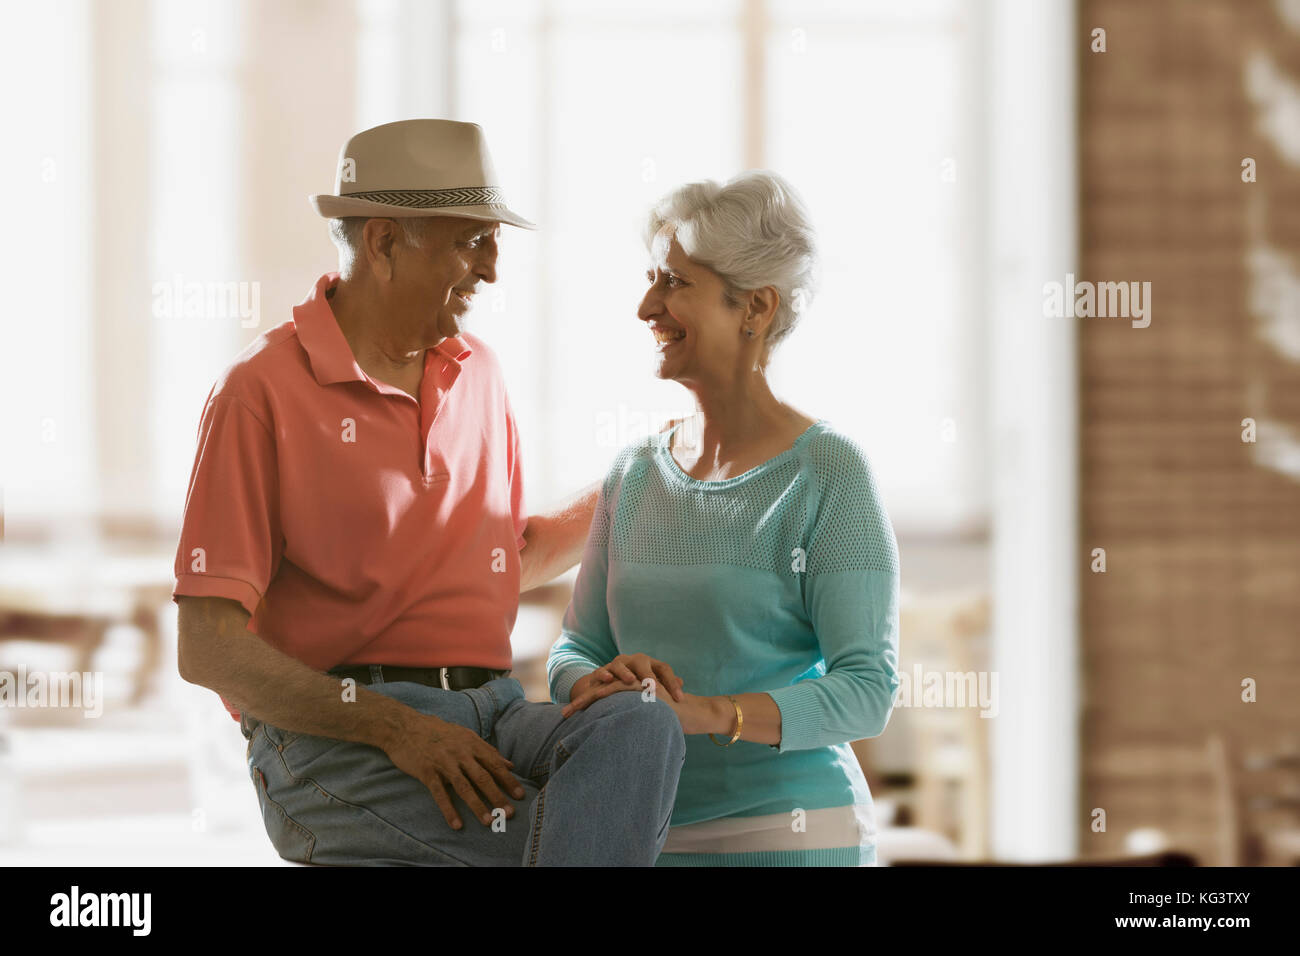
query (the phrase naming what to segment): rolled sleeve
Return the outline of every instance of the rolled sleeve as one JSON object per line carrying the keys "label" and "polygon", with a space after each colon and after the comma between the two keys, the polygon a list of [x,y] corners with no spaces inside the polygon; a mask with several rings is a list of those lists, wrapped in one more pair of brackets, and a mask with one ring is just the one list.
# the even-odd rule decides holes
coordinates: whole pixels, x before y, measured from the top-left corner
{"label": "rolled sleeve", "polygon": [[278,473],[274,438],[267,424],[239,397],[214,393],[205,404],[175,562],[174,600],[180,596],[221,597],[237,601],[253,616],[274,574],[283,551],[278,500]]}

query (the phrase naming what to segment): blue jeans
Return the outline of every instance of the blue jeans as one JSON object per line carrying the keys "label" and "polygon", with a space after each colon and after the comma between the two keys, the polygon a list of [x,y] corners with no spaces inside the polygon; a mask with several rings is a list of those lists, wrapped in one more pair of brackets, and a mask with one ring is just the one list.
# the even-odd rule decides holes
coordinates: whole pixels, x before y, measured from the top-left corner
{"label": "blue jeans", "polygon": [[451,691],[410,682],[373,683],[368,687],[420,711],[473,730],[509,760],[526,795],[512,802],[515,816],[486,827],[454,792],[448,791],[464,825],[460,831],[450,828],[426,786],[394,766],[382,749],[368,745],[285,731],[245,714],[240,726],[248,740],[247,759],[267,832],[278,854],[286,860],[333,865],[416,865],[439,866],[653,865],[665,841],[686,750],[678,717],[661,701],[644,702],[638,692],[615,693],[564,719],[556,704],[528,702],[518,681],[505,676],[468,691]]}

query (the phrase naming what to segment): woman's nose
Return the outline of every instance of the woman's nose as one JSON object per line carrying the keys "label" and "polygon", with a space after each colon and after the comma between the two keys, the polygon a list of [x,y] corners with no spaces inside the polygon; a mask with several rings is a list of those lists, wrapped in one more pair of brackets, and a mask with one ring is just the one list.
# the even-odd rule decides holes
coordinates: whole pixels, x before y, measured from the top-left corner
{"label": "woman's nose", "polygon": [[642,299],[637,311],[638,318],[643,321],[647,321],[659,312],[660,308],[659,303],[659,297],[652,288],[646,292]]}

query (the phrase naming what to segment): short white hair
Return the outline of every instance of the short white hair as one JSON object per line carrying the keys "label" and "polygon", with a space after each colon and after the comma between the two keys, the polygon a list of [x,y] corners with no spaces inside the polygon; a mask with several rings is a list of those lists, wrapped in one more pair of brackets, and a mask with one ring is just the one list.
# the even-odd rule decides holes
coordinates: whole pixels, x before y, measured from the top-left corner
{"label": "short white hair", "polygon": [[644,241],[650,250],[662,227],[669,225],[686,256],[717,273],[727,286],[727,302],[735,306],[741,293],[772,285],[779,293],[779,302],[766,338],[770,348],[788,337],[817,288],[818,258],[815,233],[803,201],[784,178],[769,170],[749,170],[721,184],[709,179],[682,185],[658,201],[650,211],[644,229]]}
{"label": "short white hair", "polygon": [[[329,235],[339,252],[339,271],[344,278],[350,275],[362,246],[364,226],[369,219],[382,217],[351,216],[329,219]],[[405,243],[415,249],[423,248],[426,227],[431,222],[430,217],[394,217]]]}

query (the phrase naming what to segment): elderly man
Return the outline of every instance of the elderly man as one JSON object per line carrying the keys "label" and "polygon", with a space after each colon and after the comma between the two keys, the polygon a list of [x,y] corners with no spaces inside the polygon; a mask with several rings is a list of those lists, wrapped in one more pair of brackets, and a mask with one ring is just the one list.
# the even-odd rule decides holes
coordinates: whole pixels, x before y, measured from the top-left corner
{"label": "elderly man", "polygon": [[248,764],[268,835],[283,859],[326,864],[505,865],[652,865],[664,843],[686,746],[677,716],[653,695],[614,694],[566,720],[557,705],[528,702],[507,669],[519,591],[549,580],[576,562],[591,521],[595,491],[555,515],[526,515],[518,432],[496,358],[483,342],[460,327],[478,284],[495,282],[499,223],[536,228],[504,206],[479,126],[440,120],[410,120],[363,131],[344,145],[334,194],[312,197],[340,250],[340,272],[323,275],[290,320],[262,335],[220,376],[204,407],[176,561],[180,675],[217,692],[248,740]]}

